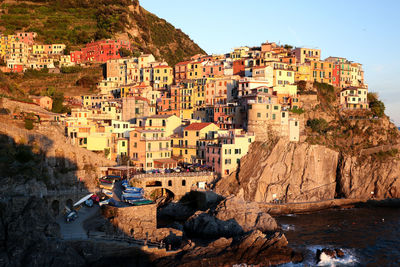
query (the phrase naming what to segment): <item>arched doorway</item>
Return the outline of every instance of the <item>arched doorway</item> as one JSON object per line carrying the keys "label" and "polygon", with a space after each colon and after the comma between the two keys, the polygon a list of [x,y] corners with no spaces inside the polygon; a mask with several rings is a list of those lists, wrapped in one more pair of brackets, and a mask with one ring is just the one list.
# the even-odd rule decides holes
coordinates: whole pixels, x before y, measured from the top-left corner
{"label": "arched doorway", "polygon": [[73,203],[72,199],[68,199],[66,202],[66,207],[69,207],[67,208],[72,209],[73,205]]}
{"label": "arched doorway", "polygon": [[51,204],[51,209],[53,213],[54,216],[58,216],[59,214],[59,201],[57,200],[53,200]]}

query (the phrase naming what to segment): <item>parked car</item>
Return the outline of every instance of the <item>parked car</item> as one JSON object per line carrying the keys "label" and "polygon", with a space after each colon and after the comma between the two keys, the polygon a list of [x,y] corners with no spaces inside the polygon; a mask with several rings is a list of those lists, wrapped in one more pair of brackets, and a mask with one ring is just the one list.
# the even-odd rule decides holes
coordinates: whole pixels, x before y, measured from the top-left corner
{"label": "parked car", "polygon": [[67,222],[71,222],[75,220],[78,216],[77,212],[75,210],[71,210],[73,211],[68,212],[65,217],[66,221]]}

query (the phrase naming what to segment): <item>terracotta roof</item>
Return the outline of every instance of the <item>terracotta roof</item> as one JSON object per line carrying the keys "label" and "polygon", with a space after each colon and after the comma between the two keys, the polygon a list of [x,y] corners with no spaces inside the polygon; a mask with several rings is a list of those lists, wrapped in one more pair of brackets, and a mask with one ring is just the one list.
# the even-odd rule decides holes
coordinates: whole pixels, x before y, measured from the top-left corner
{"label": "terracotta roof", "polygon": [[195,131],[200,130],[214,123],[193,123],[191,124],[185,128],[185,130],[189,130],[190,131],[195,130],[197,130]]}
{"label": "terracotta roof", "polygon": [[193,61],[181,61],[183,62],[179,62],[174,66],[181,65],[185,65],[190,63],[191,62]]}
{"label": "terracotta roof", "polygon": [[160,65],[153,67],[154,68],[172,68],[170,66],[166,65]]}

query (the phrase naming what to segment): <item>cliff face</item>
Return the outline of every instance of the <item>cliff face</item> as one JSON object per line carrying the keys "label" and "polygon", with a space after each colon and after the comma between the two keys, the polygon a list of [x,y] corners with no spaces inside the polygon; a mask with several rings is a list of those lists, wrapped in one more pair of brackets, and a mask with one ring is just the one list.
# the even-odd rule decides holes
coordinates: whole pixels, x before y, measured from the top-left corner
{"label": "cliff face", "polygon": [[349,156],[320,145],[313,145],[306,143],[289,143],[282,140],[277,142],[253,143],[248,154],[242,159],[240,169],[228,177],[221,179],[216,186],[217,193],[224,195],[236,194],[242,196],[248,201],[269,202],[275,198],[287,202],[315,201],[329,199],[336,197],[357,198],[369,198],[373,190],[375,197],[381,198],[386,197],[400,197],[400,182],[397,178],[400,173],[400,161],[395,157],[388,155],[378,157],[374,154],[359,156]]}
{"label": "cliff face", "polygon": [[354,157],[348,156],[339,161],[338,168],[338,195],[348,198],[366,198],[371,197],[371,192],[374,192],[374,197],[383,198],[400,198],[400,182],[399,178],[400,172],[400,161],[395,158],[391,158],[383,159],[372,156],[362,157]]}
{"label": "cliff face", "polygon": [[0,120],[0,158],[2,159],[0,165],[0,179],[3,185],[0,190],[1,194],[10,195],[46,195],[48,190],[71,190],[80,186],[90,191],[96,187],[97,183],[97,179],[100,174],[98,167],[115,165],[115,163],[104,158],[88,150],[71,145],[63,135],[61,129],[56,126],[36,126],[36,129],[29,131],[9,122]]}

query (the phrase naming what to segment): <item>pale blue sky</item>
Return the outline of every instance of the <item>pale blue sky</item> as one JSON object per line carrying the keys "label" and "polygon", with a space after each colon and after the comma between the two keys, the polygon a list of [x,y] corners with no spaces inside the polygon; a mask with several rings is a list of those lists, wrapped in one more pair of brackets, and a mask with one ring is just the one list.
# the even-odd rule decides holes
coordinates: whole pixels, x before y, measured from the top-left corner
{"label": "pale blue sky", "polygon": [[383,0],[379,1],[363,0],[304,1],[290,0],[283,1],[251,0],[209,0],[195,1],[173,0],[140,0],[141,5],[147,10],[168,21],[176,27],[181,29],[187,34],[208,53],[227,53],[234,47],[246,45],[256,46],[267,40],[295,46],[301,46],[322,49],[322,59],[331,56],[341,56],[362,64],[365,72],[365,79],[370,91],[378,92],[387,107],[386,112],[396,124],[400,125],[400,89],[398,85],[400,76],[400,58],[399,54],[400,30],[400,1],[391,1]]}

